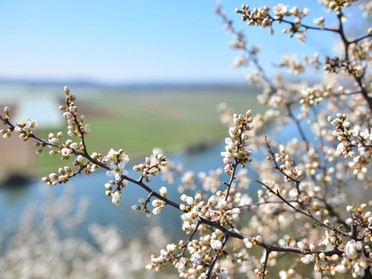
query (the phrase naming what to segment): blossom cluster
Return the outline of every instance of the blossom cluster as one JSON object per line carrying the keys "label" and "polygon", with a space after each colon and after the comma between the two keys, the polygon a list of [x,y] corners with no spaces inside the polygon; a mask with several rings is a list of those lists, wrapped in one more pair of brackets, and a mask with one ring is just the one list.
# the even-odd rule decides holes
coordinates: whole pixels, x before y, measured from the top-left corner
{"label": "blossom cluster", "polygon": [[36,121],[29,118],[27,122],[20,122],[15,124],[17,125],[9,125],[10,114],[9,107],[5,106],[3,110],[4,110],[4,116],[0,115],[0,120],[5,124],[10,126],[5,129],[1,129],[0,132],[1,133],[3,138],[8,138],[13,134],[11,133],[16,132],[18,134],[20,139],[26,141],[31,137],[34,135],[33,130],[37,127],[37,123]]}
{"label": "blossom cluster", "polygon": [[228,174],[232,174],[234,168],[239,164],[243,166],[247,163],[251,161],[251,152],[248,148],[249,140],[249,131],[253,129],[251,124],[253,120],[251,110],[248,110],[245,115],[239,114],[234,114],[233,119],[233,125],[229,129],[229,137],[225,139],[226,146],[225,147],[225,151],[220,153],[223,158],[223,161],[225,165],[224,171]]}
{"label": "blossom cluster", "polygon": [[[181,216],[183,223],[182,229],[191,236],[187,243],[181,240],[176,244],[168,244],[165,249],[161,249],[159,257],[151,256],[151,263],[146,267],[149,269],[158,269],[170,263],[177,268],[180,277],[185,278],[205,278],[210,271],[208,267],[212,262],[214,257],[219,257],[223,258],[228,254],[224,255],[226,240],[225,234],[219,229],[210,229],[202,222],[215,222],[223,226],[232,223],[237,220],[240,212],[240,208],[229,208],[230,203],[226,202],[222,193],[211,197],[206,204],[199,192],[194,197],[183,194],[180,199],[185,203],[180,204],[180,209],[185,212]],[[213,271],[217,274],[228,276],[229,272],[223,265],[216,264]],[[253,238],[252,243],[247,237],[243,242],[251,248],[255,244],[260,243],[258,237],[256,242]],[[193,237],[199,232],[199,238]]]}
{"label": "blossom cluster", "polygon": [[152,181],[151,180],[151,176],[155,176],[164,170],[167,165],[167,160],[165,156],[163,155],[159,149],[155,149],[154,148],[153,153],[150,157],[146,157],[145,159],[145,163],[136,165],[133,168],[133,170],[140,173],[143,178],[148,182]]}
{"label": "blossom cluster", "polygon": [[[345,158],[354,157],[358,154],[367,158],[371,157],[372,151],[372,137],[371,132],[367,129],[362,130],[360,126],[353,126],[347,119],[346,114],[338,113],[336,119],[329,115],[328,120],[336,129],[331,133],[339,142],[336,153],[345,157]],[[353,148],[357,149],[357,153],[355,152]]]}
{"label": "blossom cluster", "polygon": [[279,152],[275,154],[275,162],[279,164],[278,165],[279,170],[283,173],[284,177],[284,181],[297,180],[302,178],[304,174],[304,172],[302,168],[296,164],[296,162],[292,159],[290,155],[286,153],[285,147],[281,144],[279,147]]}
{"label": "blossom cluster", "polygon": [[[160,213],[166,204],[167,203],[162,200],[158,199],[154,199],[152,202],[152,204],[154,207],[153,211],[151,212],[156,215]],[[163,187],[159,188],[161,189],[159,190],[162,197],[167,198],[167,188],[163,186]]]}
{"label": "blossom cluster", "polygon": [[63,117],[67,120],[68,126],[68,130],[67,134],[71,137],[83,138],[84,136],[90,132],[90,124],[86,124],[84,127],[83,124],[85,120],[85,116],[83,115],[78,116],[77,109],[77,107],[75,103],[76,99],[76,96],[70,93],[70,89],[66,86],[64,89],[66,98],[66,106],[62,105],[58,108],[63,112]]}
{"label": "blossom cluster", "polygon": [[288,73],[293,75],[297,75],[305,73],[306,67],[310,67],[311,66],[317,70],[318,70],[320,66],[319,56],[316,52],[313,57],[305,56],[304,57],[303,61],[300,61],[296,59],[296,55],[292,53],[288,53],[288,54],[283,55],[282,61],[280,62],[279,66],[288,68]]}
{"label": "blossom cluster", "polygon": [[33,133],[33,128],[34,130],[37,126],[37,122],[31,119],[29,119],[27,123],[22,122],[18,123],[17,124],[14,129],[15,132],[19,134],[19,138],[23,139],[24,141],[28,140]]}
{"label": "blossom cluster", "polygon": [[333,58],[327,57],[325,61],[324,71],[327,73],[336,73],[336,74],[342,71],[347,74],[350,74],[358,78],[362,77],[365,73],[365,70],[362,64],[357,62],[358,61],[350,61],[337,58],[339,57]]}
{"label": "blossom cluster", "polygon": [[274,30],[272,27],[274,22],[282,23],[284,21],[288,22],[287,18],[293,17],[295,18],[293,22],[291,22],[290,27],[282,30],[283,33],[290,33],[290,37],[296,36],[300,42],[304,43],[306,39],[306,30],[303,26],[302,21],[309,13],[309,9],[307,8],[301,9],[296,6],[289,8],[290,7],[281,3],[272,8],[273,15],[269,14],[271,9],[267,6],[256,8],[251,9],[248,5],[244,4],[242,5],[241,9],[236,9],[235,13],[242,14],[242,21],[244,21],[251,25],[259,26],[263,28],[270,28],[270,33],[273,34]]}
{"label": "blossom cluster", "polygon": [[[127,163],[129,159],[128,155],[121,149],[117,151],[110,149],[106,156],[103,157],[102,162],[106,164],[110,168],[106,171],[106,175],[110,177],[114,177],[114,180],[110,180],[109,182],[105,184],[106,190],[106,195],[112,197],[112,202],[116,205],[120,205],[121,194],[122,189],[127,185],[127,180],[123,178],[129,173],[125,168]],[[113,185],[118,185],[114,190]]]}
{"label": "blossom cluster", "polygon": [[366,129],[362,130],[359,125],[353,126],[347,119],[347,115],[338,113],[336,118],[329,116],[328,120],[336,129],[331,133],[338,142],[338,144],[335,153],[336,156],[342,156],[346,159],[351,158],[353,159],[348,164],[349,168],[351,169],[354,176],[361,180],[365,180],[368,170],[368,166],[371,162],[372,152],[372,141],[371,130]]}
{"label": "blossom cluster", "polygon": [[355,2],[357,2],[357,0],[344,0],[340,1],[328,0],[321,0],[320,3],[322,4],[330,10],[332,10],[339,14],[341,13],[343,8],[349,7]]}

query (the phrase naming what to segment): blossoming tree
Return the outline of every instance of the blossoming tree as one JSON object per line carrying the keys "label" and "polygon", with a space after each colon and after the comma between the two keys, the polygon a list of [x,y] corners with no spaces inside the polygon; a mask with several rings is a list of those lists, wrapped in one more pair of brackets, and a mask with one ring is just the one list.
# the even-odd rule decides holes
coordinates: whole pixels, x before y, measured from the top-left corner
{"label": "blossoming tree", "polygon": [[[236,30],[231,19],[218,6],[217,10],[228,30],[235,37],[232,47],[242,53],[236,60],[236,66],[253,65],[255,72],[247,79],[262,88],[258,100],[270,108],[262,115],[252,115],[250,110],[243,114],[234,114],[224,103],[220,106],[222,122],[229,126],[225,149],[221,154],[224,171],[212,170],[209,174],[189,172],[178,174],[173,163],[157,150],[142,163],[132,167],[139,176],[131,177],[125,169],[130,157],[122,150],[110,150],[105,154],[88,151],[86,143],[90,129],[83,115],[79,114],[75,96],[65,87],[65,104],[59,108],[67,122],[69,140],[62,141],[63,133],[51,134],[46,139],[40,138],[34,130],[37,126],[37,122],[13,123],[9,109],[5,107],[0,119],[7,127],[0,132],[5,139],[16,133],[24,140],[34,140],[38,155],[46,148],[51,156],[60,156],[63,161],[71,164],[61,167],[41,180],[52,186],[67,182],[75,176],[83,174],[90,175],[99,169],[104,169],[109,179],[105,186],[107,195],[118,206],[127,185],[131,183],[143,189],[146,194],[132,209],[150,215],[159,214],[166,205],[179,211],[185,236],[177,243],[170,243],[156,256],[152,256],[147,268],[158,270],[167,265],[173,265],[182,278],[230,278],[240,276],[266,278],[302,278],[303,272],[310,273],[303,265],[312,265],[314,277],[346,275],[371,279],[372,251],[371,175],[368,171],[372,158],[372,121],[370,117],[372,111],[371,74],[371,27],[365,34],[355,38],[345,31],[346,19],[345,10],[357,4],[357,0],[341,1],[322,0],[320,5],[324,5],[336,23],[326,21],[324,16],[309,22],[310,10],[279,4],[272,8],[266,7],[255,8],[245,5],[235,11],[249,25],[267,28],[272,34],[278,26],[285,26],[284,32],[306,44],[307,32],[331,32],[338,36],[342,50],[338,56],[330,57],[317,55],[298,61],[293,54],[285,55],[278,65],[294,75],[303,74],[308,67],[318,69],[318,75],[324,79],[316,85],[291,82],[280,76],[271,78],[260,63],[258,47],[249,45],[243,32]],[[167,198],[167,188],[153,189],[151,178],[161,174],[170,185],[174,175],[180,175],[182,180],[180,201]],[[281,129],[292,123],[297,135],[289,142],[278,142],[273,132],[269,135],[264,134],[268,128]],[[370,16],[372,9],[371,2],[362,2],[361,6],[366,16]],[[256,179],[247,170],[248,165],[258,171]],[[247,189],[253,184],[260,188],[254,195]],[[362,201],[355,198],[354,192],[360,192]],[[260,152],[266,153],[263,159],[258,156]]]}

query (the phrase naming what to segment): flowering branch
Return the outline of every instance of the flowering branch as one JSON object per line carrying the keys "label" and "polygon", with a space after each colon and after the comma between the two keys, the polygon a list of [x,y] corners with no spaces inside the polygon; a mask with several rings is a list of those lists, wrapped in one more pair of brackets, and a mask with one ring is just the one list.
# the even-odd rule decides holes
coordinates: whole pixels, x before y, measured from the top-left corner
{"label": "flowering branch", "polygon": [[[289,8],[283,4],[275,5],[272,16],[268,7],[252,9],[245,5],[238,12],[248,24],[269,27],[273,34],[273,22],[288,24],[289,28],[283,31],[305,43],[306,31],[311,30],[333,32],[338,34],[345,53],[335,58],[326,57],[322,63],[319,56],[305,57],[304,62],[297,61],[293,55],[286,55],[279,66],[288,68],[291,74],[303,74],[307,66],[319,70],[322,65],[326,78],[325,84],[311,86],[286,82],[281,76],[271,79],[260,62],[258,47],[248,47],[244,34],[233,27],[233,22],[218,7],[217,12],[236,39],[232,46],[244,54],[235,61],[238,67],[252,62],[257,72],[248,79],[255,84],[262,85],[262,93],[257,98],[270,109],[262,115],[253,116],[250,110],[242,114],[232,114],[226,105],[221,106],[223,122],[229,124],[228,136],[225,140],[225,150],[221,153],[224,169],[198,174],[201,186],[193,192],[197,183],[194,172],[187,172],[181,177],[181,203],[169,198],[165,185],[156,190],[150,184],[153,177],[170,172],[169,160],[157,149],[141,163],[134,166],[133,170],[138,173],[138,178],[131,177],[126,168],[129,158],[123,149],[117,150],[111,149],[105,154],[88,152],[86,142],[91,126],[85,123],[85,116],[77,114],[76,97],[65,86],[65,105],[59,107],[67,123],[69,140],[62,142],[62,132],[48,135],[46,140],[35,135],[36,122],[31,120],[26,123],[12,123],[9,110],[6,106],[0,119],[6,127],[0,131],[5,139],[15,133],[25,141],[32,139],[36,142],[38,155],[45,148],[50,149],[49,155],[58,155],[64,161],[70,161],[73,167],[65,166],[41,179],[51,186],[67,182],[79,174],[89,175],[102,168],[110,179],[105,185],[106,193],[115,205],[120,205],[122,193],[128,184],[137,186],[147,193],[133,209],[144,213],[148,216],[159,214],[167,204],[179,212],[182,220],[182,230],[188,235],[187,240],[166,245],[158,257],[151,256],[151,262],[146,268],[157,270],[170,263],[178,270],[180,278],[227,278],[243,269],[248,277],[252,274],[265,278],[279,254],[293,254],[301,257],[293,263],[294,268],[283,270],[270,270],[284,278],[300,276],[295,269],[299,264],[314,264],[313,273],[335,275],[348,272],[353,277],[371,278],[371,258],[372,212],[368,207],[372,201],[361,203],[349,199],[343,191],[349,188],[357,188],[368,193],[372,181],[368,172],[372,156],[372,143],[370,114],[372,106],[368,83],[369,52],[371,47],[370,34],[351,40],[345,35],[343,10],[354,1],[333,1],[323,0],[324,4],[337,15],[337,28],[327,28],[323,17],[315,20],[316,27],[301,22],[309,13],[309,9]],[[266,128],[282,128],[290,122],[295,126],[296,138],[286,143],[269,142],[259,134]],[[252,151],[264,147],[268,153],[268,160],[252,160]],[[255,253],[248,252],[255,246],[264,252],[263,263],[257,263]],[[248,184],[252,181],[261,186],[255,199]],[[257,169],[258,178],[253,180],[247,170],[248,164]],[[221,182],[220,175],[224,172],[229,176],[228,181]],[[356,85],[350,85],[344,82],[345,76],[351,78]],[[335,81],[329,82],[329,75],[335,75]]]}

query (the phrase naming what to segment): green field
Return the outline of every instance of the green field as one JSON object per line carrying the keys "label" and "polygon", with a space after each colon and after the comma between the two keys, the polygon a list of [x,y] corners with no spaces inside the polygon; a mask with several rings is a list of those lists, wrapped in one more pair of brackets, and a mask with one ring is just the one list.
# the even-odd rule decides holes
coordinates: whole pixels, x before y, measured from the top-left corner
{"label": "green field", "polygon": [[[255,94],[243,88],[234,89],[214,90],[197,89],[137,91],[122,92],[118,90],[106,89],[95,93],[93,98],[89,98],[86,92],[82,92],[80,101],[77,91],[77,105],[86,116],[86,122],[91,124],[91,133],[87,139],[88,151],[106,153],[111,147],[115,149],[123,148],[129,155],[131,159],[135,161],[151,153],[153,147],[162,148],[167,154],[182,151],[195,145],[214,143],[224,138],[227,134],[227,128],[220,123],[217,107],[223,101],[229,106],[234,108],[235,112],[243,113],[249,108],[258,113],[263,111],[263,107],[257,104]],[[61,160],[45,154],[37,158],[38,171],[44,171],[61,164]],[[62,130],[65,134],[67,127],[61,127],[52,131]],[[50,130],[40,132],[45,137]]]}

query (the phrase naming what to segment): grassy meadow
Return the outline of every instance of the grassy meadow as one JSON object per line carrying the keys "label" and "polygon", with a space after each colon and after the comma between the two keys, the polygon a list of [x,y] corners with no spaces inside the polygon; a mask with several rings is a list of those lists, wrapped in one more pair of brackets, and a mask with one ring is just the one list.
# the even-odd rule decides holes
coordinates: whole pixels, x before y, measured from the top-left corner
{"label": "grassy meadow", "polygon": [[[217,142],[223,139],[227,133],[227,128],[220,123],[217,107],[222,102],[233,108],[235,112],[243,113],[250,108],[256,113],[263,112],[263,107],[258,105],[255,92],[246,87],[182,87],[177,86],[153,89],[149,87],[139,89],[102,87],[92,88],[71,89],[77,96],[78,113],[86,115],[86,123],[91,123],[91,133],[87,139],[87,145],[90,153],[95,152],[106,153],[111,147],[115,149],[123,148],[129,155],[132,161],[136,161],[151,153],[153,147],[161,148],[168,154],[183,151],[188,148],[202,144],[208,144]],[[54,157],[50,156],[46,152],[36,158],[36,175],[50,171],[61,165],[61,161],[58,156]],[[47,137],[48,133],[62,131],[66,134],[67,128],[64,126],[38,131],[43,137]],[[60,92],[61,98],[63,98],[63,91]]]}

